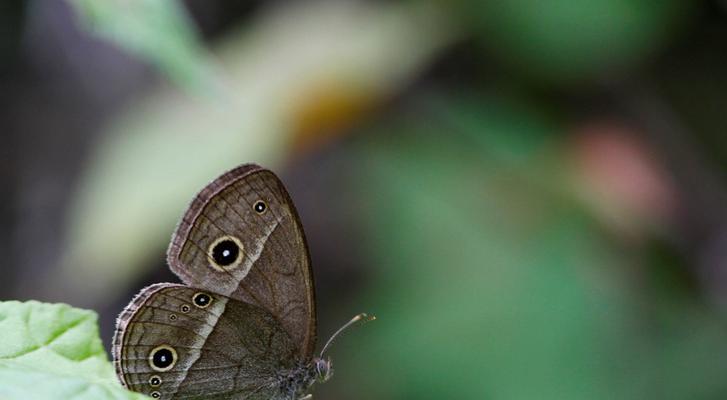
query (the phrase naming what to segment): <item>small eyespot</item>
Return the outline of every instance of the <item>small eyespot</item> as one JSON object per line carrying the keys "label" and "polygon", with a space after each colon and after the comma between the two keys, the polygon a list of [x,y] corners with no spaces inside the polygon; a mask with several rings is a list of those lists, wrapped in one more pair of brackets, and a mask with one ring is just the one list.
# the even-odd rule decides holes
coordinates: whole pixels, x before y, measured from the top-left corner
{"label": "small eyespot", "polygon": [[152,369],[159,372],[164,372],[169,370],[173,368],[176,363],[177,359],[177,354],[175,350],[170,346],[165,344],[156,347],[150,352],[149,357],[149,363]]}
{"label": "small eyespot", "polygon": [[261,200],[259,200],[254,204],[253,208],[258,214],[262,214],[267,210],[267,206],[265,202]]}
{"label": "small eyespot", "polygon": [[194,294],[192,300],[195,305],[200,308],[204,308],[208,307],[211,303],[212,301],[212,297],[205,293],[198,293]]}
{"label": "small eyespot", "polygon": [[156,387],[160,386],[162,382],[161,378],[157,375],[154,375],[150,377],[149,381],[149,385],[152,387]]}
{"label": "small eyespot", "polygon": [[177,320],[177,315],[175,314],[170,314],[169,317],[170,320],[173,321]]}
{"label": "small eyespot", "polygon": [[161,398],[161,393],[157,391],[154,391],[150,393],[150,395],[151,397],[157,399]]}
{"label": "small eyespot", "polygon": [[184,304],[180,306],[180,308],[181,312],[186,313],[188,313],[190,310],[191,309],[189,305],[185,304]]}
{"label": "small eyespot", "polygon": [[221,271],[225,271],[237,267],[241,262],[243,258],[243,246],[239,239],[233,236],[225,235],[215,240],[210,246],[208,252],[208,259],[213,267]]}

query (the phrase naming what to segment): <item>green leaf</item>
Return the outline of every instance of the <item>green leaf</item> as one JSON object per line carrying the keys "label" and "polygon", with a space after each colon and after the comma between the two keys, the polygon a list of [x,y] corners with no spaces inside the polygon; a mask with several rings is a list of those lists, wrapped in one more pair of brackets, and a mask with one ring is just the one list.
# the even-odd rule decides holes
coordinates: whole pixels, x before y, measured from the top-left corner
{"label": "green leaf", "polygon": [[526,0],[503,0],[499,1],[459,0],[463,14],[471,23],[472,30],[487,49],[509,67],[514,67],[529,76],[557,83],[579,82],[629,70],[658,52],[688,19],[690,15],[690,2],[682,0],[668,0],[657,2],[646,0],[595,0],[581,1],[559,0],[548,1]]}
{"label": "green leaf", "polygon": [[[340,374],[324,389],[346,393],[346,399],[641,399],[717,399],[727,388],[722,372],[727,368],[725,319],[702,305],[668,290],[658,291],[634,246],[619,246],[599,227],[569,191],[567,153],[559,150],[558,124],[518,102],[509,101],[501,95],[494,99],[462,101],[454,96],[435,103],[437,107],[417,107],[410,117],[381,127],[379,132],[359,137],[352,158],[357,170],[348,180],[359,189],[350,198],[361,226],[369,291],[354,303],[377,315],[378,321],[346,339],[353,342],[337,353],[335,361]],[[653,271],[665,271],[661,263]]]}
{"label": "green leaf", "polygon": [[0,303],[0,399],[143,399],[148,397],[125,390],[117,380],[113,367],[108,359],[98,333],[97,316],[93,311],[77,309],[64,304],[49,304],[33,301],[25,302],[9,301]]}
{"label": "green leaf", "polygon": [[80,23],[96,35],[110,41],[141,58],[155,65],[176,83],[187,88],[209,88],[213,78],[207,55],[197,36],[196,30],[180,3],[175,1],[137,0],[110,0],[106,1],[84,0],[68,0],[78,15]]}
{"label": "green leaf", "polygon": [[[456,36],[447,28],[440,10],[415,3],[391,4],[344,2],[300,2],[294,6],[275,8],[259,16],[250,29],[233,33],[218,48],[219,61],[226,71],[227,98],[221,100],[213,97],[195,98],[164,87],[148,98],[135,101],[131,108],[112,121],[95,149],[70,210],[68,240],[61,267],[51,279],[48,290],[72,295],[74,305],[98,304],[122,293],[152,260],[162,260],[162,250],[189,201],[204,184],[222,172],[244,162],[256,162],[274,170],[284,162],[298,125],[299,110],[306,108],[312,96],[320,87],[346,87],[368,99],[385,99],[407,84],[411,78]],[[421,26],[431,26],[424,33]]]}

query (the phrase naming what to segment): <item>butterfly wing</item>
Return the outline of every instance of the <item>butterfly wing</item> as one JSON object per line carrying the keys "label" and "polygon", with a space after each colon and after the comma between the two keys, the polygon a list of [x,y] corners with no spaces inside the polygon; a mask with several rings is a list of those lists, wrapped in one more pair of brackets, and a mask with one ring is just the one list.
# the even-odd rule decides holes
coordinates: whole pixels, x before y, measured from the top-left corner
{"label": "butterfly wing", "polygon": [[174,234],[168,253],[168,261],[171,268],[186,284],[194,287],[205,288],[264,309],[277,318],[296,345],[302,358],[310,358],[314,350],[316,335],[316,319],[313,280],[308,250],[300,220],[289,196],[280,180],[270,171],[255,165],[243,165],[224,174],[204,188],[193,201]]}
{"label": "butterfly wing", "polygon": [[119,378],[129,389],[163,399],[204,398],[236,398],[253,400],[277,398],[276,373],[293,368],[297,359],[297,348],[292,339],[276,319],[267,311],[253,305],[211,292],[176,284],[163,283],[148,287],[135,297],[119,318],[113,344],[115,365]]}

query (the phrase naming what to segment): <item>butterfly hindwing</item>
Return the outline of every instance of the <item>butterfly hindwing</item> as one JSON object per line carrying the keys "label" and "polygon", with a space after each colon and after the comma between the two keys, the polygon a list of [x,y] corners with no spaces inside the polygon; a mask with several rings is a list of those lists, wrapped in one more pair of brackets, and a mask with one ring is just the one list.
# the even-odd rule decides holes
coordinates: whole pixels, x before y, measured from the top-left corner
{"label": "butterfly hindwing", "polygon": [[299,360],[296,346],[290,336],[274,316],[259,307],[208,291],[175,284],[164,283],[150,286],[137,295],[119,318],[113,344],[115,364],[120,379],[129,389],[159,398],[228,398],[267,399],[274,398],[278,373],[295,367]]}

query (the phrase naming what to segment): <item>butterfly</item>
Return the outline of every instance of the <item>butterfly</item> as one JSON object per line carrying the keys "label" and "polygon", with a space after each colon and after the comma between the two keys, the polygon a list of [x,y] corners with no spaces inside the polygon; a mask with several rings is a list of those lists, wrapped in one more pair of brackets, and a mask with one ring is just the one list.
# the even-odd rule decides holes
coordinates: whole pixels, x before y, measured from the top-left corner
{"label": "butterfly", "polygon": [[333,373],[331,361],[323,356],[337,335],[356,322],[374,319],[364,314],[359,314],[337,331],[328,341],[319,355],[314,357],[316,342],[316,312],[314,284],[310,258],[302,226],[291,199],[282,183],[274,173],[257,165],[245,164],[225,173],[206,186],[194,199],[176,229],[167,253],[168,265],[184,284],[161,283],[148,286],[135,296],[118,318],[112,349],[117,376],[125,387],[158,399],[194,399],[298,400],[312,398],[308,392],[313,383],[327,381]]}

